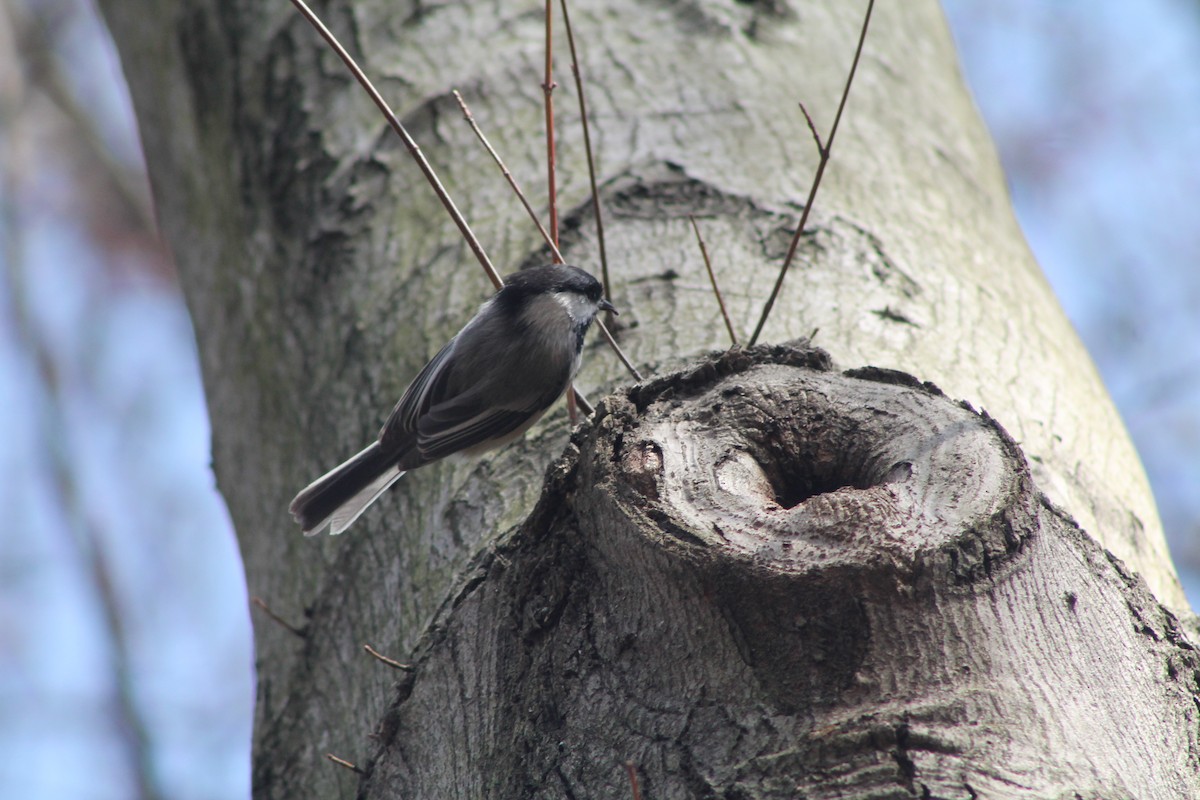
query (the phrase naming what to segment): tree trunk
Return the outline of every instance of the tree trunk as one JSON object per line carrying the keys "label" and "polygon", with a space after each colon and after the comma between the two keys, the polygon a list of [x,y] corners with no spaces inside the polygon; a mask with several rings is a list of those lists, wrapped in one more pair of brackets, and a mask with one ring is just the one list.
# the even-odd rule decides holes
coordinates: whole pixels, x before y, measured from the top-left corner
{"label": "tree trunk", "polygon": [[[251,593],[303,626],[302,637],[259,618],[254,790],[257,797],[631,797],[623,763],[633,762],[646,797],[1191,797],[1200,794],[1196,656],[1171,611],[1186,612],[1141,466],[1093,369],[1028,252],[1012,217],[993,152],[961,83],[937,4],[881,2],[806,240],[763,339],[788,342],[819,327],[817,340],[696,357],[727,345],[687,218],[698,218],[735,317],[749,331],[777,270],[817,160],[797,100],[827,129],[851,59],[863,8],[842,2],[593,3],[572,8],[589,93],[622,345],[657,378],[632,388],[615,359],[590,346],[580,387],[601,405],[568,446],[565,414],[553,413],[523,441],[486,458],[440,464],[409,475],[342,538],[303,539],[285,512],[298,488],[368,442],[418,367],[467,319],[489,287],[407,155],[340,64],[289,5],[221,1],[141,4],[103,2],[132,90],[163,229],[174,251],[195,323],[214,430],[214,467],[239,535]],[[521,209],[463,123],[449,91],[457,87],[536,203],[543,166],[540,6],[363,2],[320,10],[407,123],[499,265],[516,266],[549,260]],[[564,246],[568,261],[599,270],[569,69],[560,46],[556,92]],[[363,643],[414,665],[400,674],[362,652]],[[328,763],[327,751],[357,763],[362,774]]]}

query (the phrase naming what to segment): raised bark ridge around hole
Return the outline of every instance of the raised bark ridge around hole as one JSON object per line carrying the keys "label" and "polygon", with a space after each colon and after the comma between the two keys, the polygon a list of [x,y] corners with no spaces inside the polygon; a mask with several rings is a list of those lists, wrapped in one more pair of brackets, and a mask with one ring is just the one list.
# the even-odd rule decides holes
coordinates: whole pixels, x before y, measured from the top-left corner
{"label": "raised bark ridge around hole", "polygon": [[946,797],[1200,797],[1195,699],[1200,671],[1193,645],[1137,578],[1037,494],[1017,447],[992,420],[901,373],[871,368],[835,374],[825,353],[800,345],[727,351],[679,372],[609,396],[553,469],[533,515],[478,556],[428,630],[382,726],[360,797],[627,797],[624,763],[634,763],[647,796],[791,798]]}
{"label": "raised bark ridge around hole", "polygon": [[590,477],[631,518],[651,521],[661,534],[661,545],[699,561],[738,562],[758,571],[815,578],[832,570],[854,570],[907,583],[936,565],[943,569],[939,578],[962,584],[988,574],[1020,547],[1033,513],[1027,466],[1010,439],[994,421],[901,373],[870,368],[841,374],[832,371],[823,352],[801,348],[774,347],[732,351],[693,369],[607,399],[601,406]]}

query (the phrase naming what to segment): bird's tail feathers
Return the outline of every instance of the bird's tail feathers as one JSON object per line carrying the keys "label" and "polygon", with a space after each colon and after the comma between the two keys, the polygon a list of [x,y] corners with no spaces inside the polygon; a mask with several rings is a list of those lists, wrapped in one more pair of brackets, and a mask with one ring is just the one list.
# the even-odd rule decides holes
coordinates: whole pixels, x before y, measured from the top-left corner
{"label": "bird's tail feathers", "polygon": [[330,525],[330,534],[335,535],[339,534],[351,526],[366,509],[394,483],[406,473],[393,466],[345,502],[328,518]]}
{"label": "bird's tail feathers", "polygon": [[385,453],[379,443],[375,442],[345,462],[314,481],[299,493],[289,506],[290,512],[303,529],[305,536],[316,535],[328,526],[331,535],[336,535],[347,529],[382,493],[405,473],[397,465],[395,453]]}

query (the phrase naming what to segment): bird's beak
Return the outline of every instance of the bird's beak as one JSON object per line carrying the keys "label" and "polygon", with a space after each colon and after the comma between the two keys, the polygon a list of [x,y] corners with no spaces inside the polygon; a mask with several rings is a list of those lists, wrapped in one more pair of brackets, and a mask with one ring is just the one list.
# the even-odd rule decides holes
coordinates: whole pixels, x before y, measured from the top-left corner
{"label": "bird's beak", "polygon": [[619,311],[606,299],[602,298],[597,306],[601,310],[609,312],[615,315],[619,315]]}

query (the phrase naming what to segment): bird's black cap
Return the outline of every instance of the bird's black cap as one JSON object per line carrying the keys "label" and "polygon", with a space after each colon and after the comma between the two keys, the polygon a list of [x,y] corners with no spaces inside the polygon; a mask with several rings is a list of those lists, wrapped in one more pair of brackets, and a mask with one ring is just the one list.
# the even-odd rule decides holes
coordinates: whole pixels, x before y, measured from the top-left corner
{"label": "bird's black cap", "polygon": [[601,300],[603,293],[603,286],[593,276],[576,266],[561,264],[554,264],[527,268],[504,277],[505,287],[500,291],[517,295],[527,295],[566,291],[576,292],[596,302]]}

